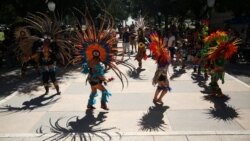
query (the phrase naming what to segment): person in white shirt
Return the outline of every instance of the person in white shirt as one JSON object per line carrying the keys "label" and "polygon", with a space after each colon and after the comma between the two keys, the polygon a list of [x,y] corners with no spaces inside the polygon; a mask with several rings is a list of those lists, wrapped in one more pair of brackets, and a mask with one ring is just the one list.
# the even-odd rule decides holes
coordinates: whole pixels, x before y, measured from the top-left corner
{"label": "person in white shirt", "polygon": [[175,42],[176,38],[171,31],[170,33],[169,31],[168,36],[168,43],[167,41],[168,45],[167,43],[170,52],[171,58],[172,60],[174,58],[175,50]]}

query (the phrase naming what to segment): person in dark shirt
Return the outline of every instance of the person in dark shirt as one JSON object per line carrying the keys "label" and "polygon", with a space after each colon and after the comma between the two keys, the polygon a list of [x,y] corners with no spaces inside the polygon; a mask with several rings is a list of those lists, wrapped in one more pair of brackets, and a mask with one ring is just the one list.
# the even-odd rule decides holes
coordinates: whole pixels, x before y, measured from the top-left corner
{"label": "person in dark shirt", "polygon": [[45,39],[43,44],[42,46],[42,50],[39,57],[39,62],[42,69],[42,79],[44,87],[46,91],[45,94],[48,94],[49,92],[49,79],[51,79],[52,83],[53,83],[55,88],[56,88],[57,94],[60,94],[59,86],[56,79],[55,69],[56,67],[56,56],[55,52],[52,52],[51,48],[50,50],[50,46],[51,44],[49,39]]}
{"label": "person in dark shirt", "polygon": [[129,33],[127,28],[125,28],[125,32],[123,34],[123,53],[122,60],[124,58],[124,54],[127,53],[128,53],[129,59],[130,57],[130,41],[129,43],[130,39],[129,41],[130,37],[130,33]]}
{"label": "person in dark shirt", "polygon": [[135,58],[138,62],[138,68],[141,69],[142,67],[142,59],[146,60],[147,58],[146,51],[145,42],[145,38],[144,33],[142,28],[139,28],[138,31],[138,52]]}

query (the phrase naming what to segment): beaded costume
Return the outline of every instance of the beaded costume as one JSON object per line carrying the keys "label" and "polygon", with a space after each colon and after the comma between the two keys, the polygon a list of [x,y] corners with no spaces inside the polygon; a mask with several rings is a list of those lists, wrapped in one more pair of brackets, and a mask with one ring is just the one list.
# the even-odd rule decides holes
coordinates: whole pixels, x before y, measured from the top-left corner
{"label": "beaded costume", "polygon": [[237,52],[237,46],[239,45],[240,41],[239,39],[231,40],[230,40],[228,35],[226,32],[222,31],[217,31],[213,33],[212,33],[208,36],[204,38],[204,42],[205,46],[202,50],[202,57],[204,57],[208,64],[211,77],[210,88],[211,86],[212,93],[211,95],[217,96],[221,96],[223,95],[221,89],[218,84],[218,80],[222,80],[222,84],[224,83],[225,65],[226,61],[234,54]]}
{"label": "beaded costume", "polygon": [[144,29],[145,25],[144,20],[141,16],[137,22],[136,20],[136,28],[138,37],[137,42],[138,40],[138,51],[135,57],[135,60],[139,61],[138,62],[138,67],[141,68],[142,68],[142,59],[146,60],[147,59],[146,50],[145,40]]}
{"label": "beaded costume", "polygon": [[59,22],[54,19],[51,19],[48,15],[41,13],[34,14],[30,14],[24,19],[29,25],[23,28],[28,29],[35,31],[36,34],[33,35],[27,34],[27,36],[19,42],[20,59],[22,57],[22,69],[29,61],[34,60],[42,70],[43,83],[47,94],[49,91],[49,79],[50,77],[56,89],[58,94],[60,93],[59,88],[55,76],[55,66],[59,59],[63,64],[71,59],[71,48],[70,43],[61,36],[63,31],[59,24]]}
{"label": "beaded costume", "polygon": [[[168,68],[171,59],[169,51],[166,47],[166,45],[164,41],[163,43],[163,38],[158,35],[157,33],[153,33],[150,37],[151,39],[150,50],[152,51],[152,55],[155,57],[157,65],[157,69],[155,73],[153,78],[152,83],[154,85],[158,84],[153,101],[154,103],[158,103],[163,104],[162,99],[162,97],[168,92],[166,91],[170,91],[168,76],[167,77],[168,72]],[[158,96],[161,91],[161,94],[159,98],[158,97]]]}
{"label": "beaded costume", "polygon": [[[72,62],[75,63],[82,63],[83,73],[88,75],[87,80],[91,86],[92,91],[89,97],[87,108],[91,109],[95,109],[94,105],[96,102],[95,98],[97,95],[97,89],[102,90],[101,104],[101,108],[108,110],[106,103],[108,102],[108,98],[112,95],[106,89],[103,85],[112,80],[114,78],[107,79],[104,75],[106,70],[110,69],[115,72],[118,77],[122,83],[122,87],[124,87],[124,79],[127,81],[126,77],[119,69],[116,64],[117,63],[124,65],[124,62],[117,60],[115,56],[115,52],[117,49],[113,47],[117,42],[116,38],[116,34],[113,29],[114,23],[111,15],[105,11],[102,11],[105,13],[99,26],[99,30],[96,29],[95,24],[90,15],[86,7],[85,14],[78,10],[83,16],[87,24],[86,30],[80,29],[76,32],[76,36],[74,37],[73,42],[77,49],[77,54]],[[109,24],[104,27],[104,22]]]}

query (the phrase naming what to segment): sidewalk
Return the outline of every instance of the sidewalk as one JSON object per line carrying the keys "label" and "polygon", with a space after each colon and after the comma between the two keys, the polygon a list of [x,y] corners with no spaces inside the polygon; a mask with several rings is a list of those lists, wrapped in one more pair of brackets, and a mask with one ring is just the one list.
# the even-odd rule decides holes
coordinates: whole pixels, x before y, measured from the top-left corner
{"label": "sidewalk", "polygon": [[232,64],[227,64],[226,67],[227,73],[228,73],[233,76],[249,85],[250,85],[250,63],[244,63],[246,64],[240,63],[242,64],[230,63]]}
{"label": "sidewalk", "polygon": [[[143,61],[143,70],[131,70],[122,66],[118,67],[127,75],[129,83],[123,90],[120,82],[113,72],[108,72],[107,77],[115,77],[114,81],[108,84],[107,88],[112,94],[109,104],[110,111],[105,111],[100,108],[100,93],[97,99],[96,109],[93,112],[86,110],[86,106],[90,91],[90,86],[85,84],[86,75],[81,74],[80,68],[69,71],[60,78],[61,95],[55,95],[55,89],[51,89],[49,95],[43,95],[44,91],[42,85],[30,90],[28,86],[23,88],[28,90],[16,91],[11,95],[0,101],[0,141],[30,141],[53,140],[60,140],[107,141],[111,140],[118,141],[217,141],[250,141],[250,87],[231,76],[227,74],[225,77],[225,84],[221,86],[226,98],[214,99],[207,96],[206,83],[203,78],[192,73],[192,69],[187,70],[186,72],[170,67],[169,72],[172,79],[170,83],[172,91],[165,96],[163,106],[155,106],[152,102],[153,95],[156,88],[152,86],[151,81],[154,74],[156,65],[154,61],[148,58],[147,62]],[[133,58],[127,61],[137,67],[137,63]]]}

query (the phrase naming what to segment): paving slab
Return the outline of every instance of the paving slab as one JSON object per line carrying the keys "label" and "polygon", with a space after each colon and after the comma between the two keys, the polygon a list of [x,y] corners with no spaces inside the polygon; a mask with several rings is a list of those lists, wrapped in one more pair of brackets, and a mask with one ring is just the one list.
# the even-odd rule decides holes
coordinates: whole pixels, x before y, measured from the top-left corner
{"label": "paving slab", "polygon": [[250,139],[250,135],[222,135],[220,136],[222,141],[237,141],[235,140],[240,141],[249,141]]}
{"label": "paving slab", "polygon": [[50,108],[48,111],[70,111],[68,112],[73,111],[82,111],[86,109],[87,102],[88,100],[88,96],[89,98],[88,94],[74,94],[68,95],[70,94],[65,94],[60,96],[60,100],[57,102],[52,106]]}
{"label": "paving slab", "polygon": [[1,138],[0,140],[3,141],[23,141],[23,139],[21,138],[11,138],[5,137],[7,138]]}
{"label": "paving slab", "polygon": [[202,141],[200,140],[205,141],[221,141],[221,137],[216,135],[197,135],[195,136],[187,136],[188,141]]}
{"label": "paving slab", "polygon": [[[121,111],[116,111],[108,113],[107,119],[102,125],[102,127],[106,127],[106,128],[110,127],[110,125],[117,127],[120,131],[121,132],[134,132],[132,133],[141,132],[166,132],[170,128],[168,123],[167,122],[167,118],[168,117],[164,116],[164,113],[167,108],[164,108],[160,111],[153,111],[150,109],[147,111],[125,111],[119,112]],[[118,120],[113,120],[115,119],[120,119]]]}
{"label": "paving slab", "polygon": [[48,110],[51,106],[57,102],[58,102],[61,97],[56,94],[46,94],[48,95],[42,94],[18,94],[14,97],[12,97],[7,101],[0,106],[0,112],[21,112],[26,111],[30,112],[32,111],[36,112],[41,111],[48,111]]}
{"label": "paving slab", "polygon": [[250,91],[250,87],[247,86],[240,83],[236,83],[235,80],[226,80],[224,84],[218,83],[220,86],[222,90],[222,92],[229,92],[227,91],[231,92],[229,91],[240,92],[244,92],[244,91],[248,92]]}
{"label": "paving slab", "polygon": [[250,103],[249,105],[250,95],[248,91],[244,91],[238,92],[231,91],[229,92],[225,92],[224,94],[228,96],[230,98],[227,102],[228,105],[230,105],[236,109],[250,109]]}
{"label": "paving slab", "polygon": [[82,82],[75,82],[71,83],[68,87],[63,93],[64,94],[70,95],[77,94],[82,94],[87,93],[89,94],[91,92],[89,84],[86,85],[84,81]]}
{"label": "paving slab", "polygon": [[1,126],[0,131],[0,133],[29,133],[34,125],[45,115],[46,115],[45,112],[29,112],[25,111],[27,112],[9,113],[0,113],[1,118],[0,119]]}
{"label": "paving slab", "polygon": [[225,121],[221,119],[217,119],[216,117],[213,117],[213,114],[209,113],[209,110],[168,110],[166,114],[169,119],[170,125],[172,130],[175,131],[208,131],[227,130],[244,130],[235,120]]}
{"label": "paving slab", "polygon": [[199,93],[191,92],[171,92],[173,93],[168,93],[164,98],[164,100],[165,104],[169,106],[171,110],[182,109],[206,109],[213,106],[213,103],[207,101],[203,99],[203,95],[202,94],[198,92]]}
{"label": "paving slab", "polygon": [[[104,141],[108,140],[131,141],[152,141],[159,141],[163,140],[180,141],[213,140],[228,141],[234,140],[241,141],[249,141],[250,129],[250,109],[250,87],[238,81],[226,73],[225,77],[226,81],[223,85],[220,83],[222,90],[227,96],[226,98],[211,98],[204,91],[209,81],[205,81],[202,76],[198,76],[189,69],[182,71],[178,68],[174,70],[171,65],[169,68],[170,85],[172,89],[163,99],[165,105],[161,106],[155,106],[152,101],[156,88],[151,83],[156,67],[155,61],[149,58],[147,62],[143,61],[143,70],[131,69],[119,66],[120,70],[127,76],[129,83],[123,90],[120,81],[111,70],[107,73],[107,77],[115,77],[115,80],[109,83],[106,87],[112,95],[108,104],[110,110],[106,111],[100,108],[100,104],[101,92],[97,97],[96,110],[92,111],[86,110],[86,107],[90,92],[90,86],[85,84],[85,80],[87,76],[81,73],[81,68],[77,68],[71,72],[67,72],[63,77],[59,77],[61,95],[57,95],[52,98],[55,102],[32,109],[22,109],[23,102],[31,101],[43,95],[44,91],[43,87],[39,85],[33,88],[26,88],[26,90],[16,91],[12,96],[0,101],[0,122],[1,126],[0,131],[0,140],[20,140],[24,141],[53,140],[59,140],[60,136],[64,140],[70,140],[76,136],[96,141],[100,140]],[[50,93],[43,97],[42,103],[46,103],[46,97],[54,96],[55,90],[52,85]],[[133,58],[127,61],[137,67],[138,63]],[[10,106],[12,106],[12,111],[9,111]],[[44,136],[39,137],[43,132]],[[80,138],[75,139],[80,141]]]}
{"label": "paving slab", "polygon": [[236,118],[236,120],[241,126],[243,128],[247,130],[250,130],[250,121],[249,123],[250,115],[250,109],[240,109],[239,112],[240,110],[239,114],[240,113],[238,118]]}
{"label": "paving slab", "polygon": [[186,136],[154,136],[154,141],[188,141]]}
{"label": "paving slab", "polygon": [[[113,110],[112,111],[131,111],[142,110],[146,110],[148,106],[149,107],[154,105],[152,101],[153,97],[153,94],[151,93],[113,93],[111,97],[110,96],[110,101],[108,104],[109,108]],[[100,98],[96,99],[99,100],[99,99]],[[98,103],[99,105],[99,102]]]}

